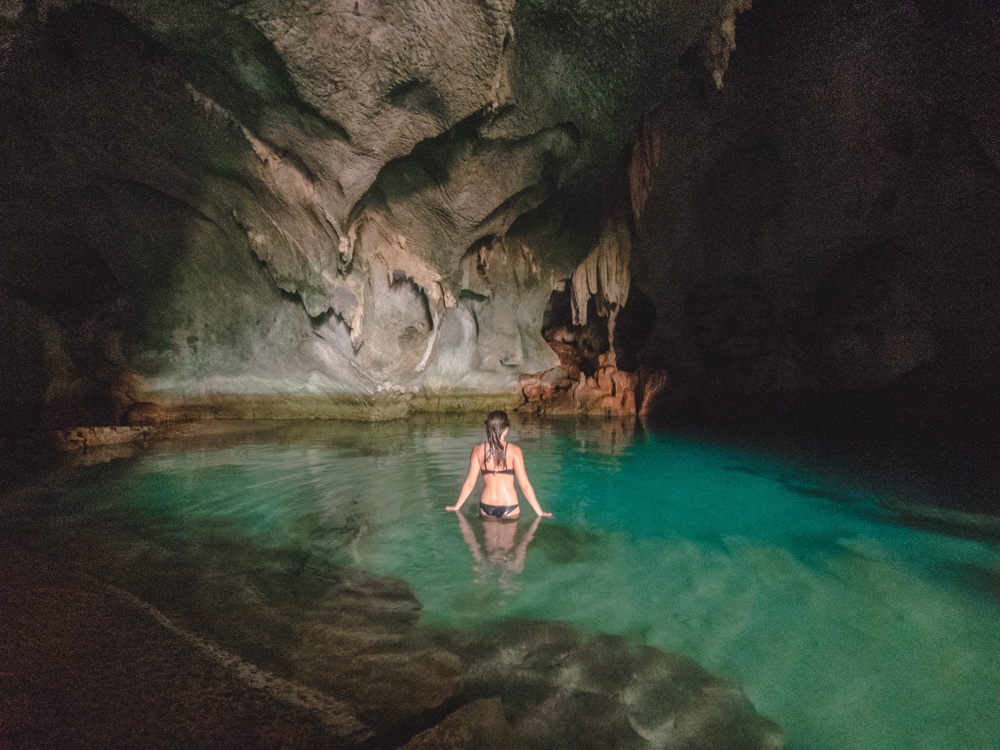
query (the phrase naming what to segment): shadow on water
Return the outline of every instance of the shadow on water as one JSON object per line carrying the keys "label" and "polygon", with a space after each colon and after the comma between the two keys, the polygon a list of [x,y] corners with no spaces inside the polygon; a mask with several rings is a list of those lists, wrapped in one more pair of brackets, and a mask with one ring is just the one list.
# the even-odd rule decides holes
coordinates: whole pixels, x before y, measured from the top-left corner
{"label": "shadow on water", "polygon": [[533,546],[553,563],[563,564],[590,562],[600,559],[602,552],[601,537],[596,533],[588,530],[555,523],[546,523],[536,534]]}
{"label": "shadow on water", "polygon": [[656,425],[656,430],[717,444],[732,446],[834,474],[841,478],[891,485],[902,479],[921,488],[926,502],[942,507],[977,513],[1000,515],[1000,423],[997,419],[995,385],[971,387],[957,401],[950,419],[915,419],[901,415],[897,409],[878,401],[853,403],[850,398],[772,420],[763,419],[707,425],[682,420]]}
{"label": "shadow on water", "polygon": [[991,544],[1000,543],[1000,517],[958,510],[944,509],[930,505],[919,504],[898,500],[889,499],[881,503],[887,515],[883,520],[895,522],[913,529]]}
{"label": "shadow on water", "polygon": [[810,481],[805,481],[799,472],[737,466],[729,466],[727,471],[770,481],[780,486],[787,492],[812,500],[827,501],[851,507],[856,516],[884,523],[896,523],[912,529],[953,536],[974,541],[993,543],[1000,541],[1000,517],[964,509],[934,505],[934,494],[911,492],[906,499],[901,498],[896,485],[889,483],[883,475],[869,486],[877,489],[891,486],[875,495],[871,489],[861,489],[862,478],[852,478],[849,485],[843,478],[840,482],[816,476]]}
{"label": "shadow on water", "polygon": [[969,563],[964,564],[954,563],[941,568],[941,578],[949,584],[968,588],[991,599],[996,603],[1000,603],[1000,570],[993,567]]}
{"label": "shadow on water", "polygon": [[708,430],[679,424],[672,429],[661,428],[648,434],[692,441],[769,460],[762,462],[735,463],[726,467],[728,471],[769,481],[807,500],[827,501],[851,508],[851,512],[875,521],[893,523],[916,529],[988,542],[1000,541],[1000,436],[984,435],[982,442],[971,447],[969,434],[953,435],[927,429],[908,434],[857,433],[830,424],[821,429],[790,425],[764,427],[749,425],[741,429],[729,427]]}
{"label": "shadow on water", "polygon": [[856,502],[859,498],[856,494],[852,494],[845,488],[832,488],[823,483],[818,482],[808,483],[801,478],[787,472],[737,466],[726,467],[727,471],[768,480],[780,485],[789,492],[809,498],[827,500],[839,503],[849,503]]}

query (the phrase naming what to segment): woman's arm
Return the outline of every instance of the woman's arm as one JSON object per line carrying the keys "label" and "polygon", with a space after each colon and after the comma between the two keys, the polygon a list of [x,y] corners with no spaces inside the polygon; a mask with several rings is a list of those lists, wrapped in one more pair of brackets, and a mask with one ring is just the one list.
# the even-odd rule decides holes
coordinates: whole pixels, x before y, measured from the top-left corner
{"label": "woman's arm", "polygon": [[532,486],[529,481],[524,465],[523,454],[519,447],[513,453],[513,466],[517,480],[523,494],[537,515],[545,517],[552,517],[551,513],[543,512],[537,500]]}
{"label": "woman's arm", "polygon": [[521,541],[515,553],[512,569],[515,573],[519,573],[523,572],[526,556],[527,546],[531,541],[540,523],[542,516],[538,514]]}
{"label": "woman's arm", "polygon": [[478,446],[473,448],[470,460],[469,472],[461,490],[460,495],[456,504],[452,506],[446,506],[446,510],[451,511],[458,511],[467,499],[475,487],[480,471],[479,461],[477,455]]}
{"label": "woman's arm", "polygon": [[483,564],[483,557],[481,548],[472,528],[462,514],[458,513],[457,516],[459,523],[461,533],[466,542],[469,547],[475,562],[478,564]]}

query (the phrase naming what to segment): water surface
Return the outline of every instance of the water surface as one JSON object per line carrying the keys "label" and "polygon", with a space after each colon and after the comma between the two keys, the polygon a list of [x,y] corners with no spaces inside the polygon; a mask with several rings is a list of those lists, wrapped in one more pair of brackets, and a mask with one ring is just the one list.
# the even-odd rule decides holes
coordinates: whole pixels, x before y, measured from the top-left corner
{"label": "water surface", "polygon": [[[456,499],[474,442],[480,439],[480,420],[427,420],[375,425],[340,424],[266,425],[245,433],[174,441],[155,446],[134,458],[67,471],[38,500],[13,512],[19,534],[57,549],[147,598],[165,598],[181,608],[245,566],[275,565],[298,584],[263,593],[260,607],[309,608],[308,579],[333,563],[405,579],[423,605],[422,623],[449,628],[501,627],[512,617],[564,620],[586,629],[631,635],[647,644],[682,653],[743,688],[759,711],[781,723],[793,750],[950,750],[1000,747],[1000,543],[992,520],[954,515],[960,526],[928,522],[918,493],[904,484],[849,482],[851,466],[831,464],[823,469],[666,435],[637,435],[617,424],[558,421],[514,426],[541,504],[556,515],[537,524],[526,504],[521,521],[500,531],[484,527],[470,501],[461,519],[443,510]],[[269,646],[245,643],[248,659]]]}

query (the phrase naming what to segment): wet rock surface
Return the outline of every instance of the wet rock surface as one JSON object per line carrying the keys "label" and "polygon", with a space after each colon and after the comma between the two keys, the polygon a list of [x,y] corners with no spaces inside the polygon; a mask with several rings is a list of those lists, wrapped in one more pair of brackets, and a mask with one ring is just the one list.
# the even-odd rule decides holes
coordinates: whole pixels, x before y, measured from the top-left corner
{"label": "wet rock surface", "polygon": [[4,615],[0,622],[0,652],[5,666],[0,679],[0,745],[12,748],[175,748],[279,748],[296,747],[335,748],[360,743],[371,733],[336,700],[303,691],[252,669],[239,659],[227,660],[201,643],[178,637],[129,598],[120,596],[100,583],[35,551],[7,543],[0,552],[5,573],[0,592]]}
{"label": "wet rock surface", "polygon": [[[590,296],[575,289],[553,294],[547,307],[542,336],[559,361],[557,366],[540,372],[522,375],[518,381],[519,410],[530,413],[559,415],[584,414],[612,417],[628,417],[637,415],[637,388],[640,381],[636,371],[637,357],[655,322],[655,308],[631,286],[627,271],[619,270],[621,286],[607,283],[608,274],[597,273],[596,293]],[[624,300],[635,299],[634,308],[630,308]]]}
{"label": "wet rock surface", "polygon": [[148,427],[125,427],[101,427],[77,428],[66,430],[56,431],[53,436],[57,447],[61,450],[74,452],[85,451],[90,449],[134,443],[146,444],[154,432]]}
{"label": "wet rock surface", "polygon": [[441,723],[422,732],[401,746],[400,750],[462,750],[466,748],[482,748],[486,750],[504,750],[523,747],[506,717],[502,701],[498,698],[473,700],[446,717]]}
{"label": "wet rock surface", "polygon": [[[601,354],[599,365],[594,374],[588,377],[574,365],[574,355],[564,354],[569,363],[566,367],[562,365],[537,375],[522,376],[517,383],[522,402],[517,409],[538,414],[589,414],[605,416],[636,416],[636,374],[620,371],[612,362],[611,354]],[[567,374],[574,371],[578,373],[575,381]]]}

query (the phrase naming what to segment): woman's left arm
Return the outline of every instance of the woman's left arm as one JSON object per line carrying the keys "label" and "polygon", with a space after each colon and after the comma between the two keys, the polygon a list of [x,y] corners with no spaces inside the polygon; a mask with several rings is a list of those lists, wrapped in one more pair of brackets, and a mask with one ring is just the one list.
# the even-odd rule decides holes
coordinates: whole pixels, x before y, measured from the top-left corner
{"label": "woman's left arm", "polygon": [[456,504],[452,506],[446,506],[446,511],[456,511],[460,509],[474,489],[480,472],[479,462],[476,453],[476,448],[473,448],[470,460],[469,472],[461,490],[460,495]]}

